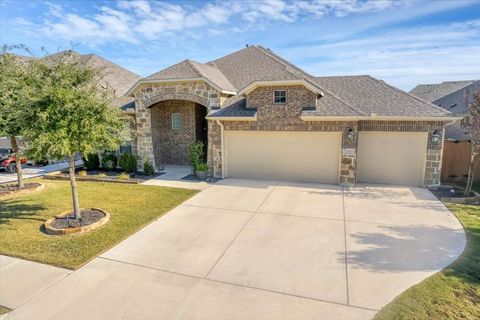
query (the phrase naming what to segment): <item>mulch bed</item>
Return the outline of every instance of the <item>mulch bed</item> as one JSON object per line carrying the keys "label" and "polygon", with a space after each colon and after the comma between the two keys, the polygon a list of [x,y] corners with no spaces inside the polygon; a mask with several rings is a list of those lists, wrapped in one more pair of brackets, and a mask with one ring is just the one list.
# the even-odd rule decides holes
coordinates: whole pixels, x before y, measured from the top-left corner
{"label": "mulch bed", "polygon": [[26,190],[30,190],[38,188],[38,187],[42,185],[39,183],[25,183],[23,188],[19,189],[17,185],[15,184],[4,185],[0,185],[0,196],[9,194],[13,192],[21,191]]}
{"label": "mulch bed", "polygon": [[463,198],[464,196],[464,190],[457,188],[453,188],[449,189],[444,189],[434,190],[430,190],[438,199],[445,198]]}
{"label": "mulch bed", "polygon": [[59,218],[55,218],[51,224],[52,227],[59,229],[77,228],[90,225],[96,222],[105,217],[104,213],[100,211],[92,209],[81,210],[81,221],[76,221],[73,214],[63,217]]}
{"label": "mulch bed", "polygon": [[207,179],[206,180],[202,180],[198,178],[195,174],[190,174],[186,176],[180,179],[183,179],[181,180],[194,181],[198,182],[205,181],[211,183],[215,183],[221,179],[211,177],[207,177]]}

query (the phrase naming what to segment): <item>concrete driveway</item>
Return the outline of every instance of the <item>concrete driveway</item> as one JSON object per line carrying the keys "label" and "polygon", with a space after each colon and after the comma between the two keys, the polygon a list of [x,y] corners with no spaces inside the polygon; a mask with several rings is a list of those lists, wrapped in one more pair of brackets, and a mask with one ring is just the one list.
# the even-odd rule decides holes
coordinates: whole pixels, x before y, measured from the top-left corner
{"label": "concrete driveway", "polygon": [[428,190],[412,187],[372,186],[362,185],[348,190],[337,186],[253,180],[228,179],[212,185],[169,213],[46,290],[8,315],[12,319],[162,319],[369,319],[383,306],[404,290],[448,265],[462,253],[466,242],[463,228],[457,220]]}

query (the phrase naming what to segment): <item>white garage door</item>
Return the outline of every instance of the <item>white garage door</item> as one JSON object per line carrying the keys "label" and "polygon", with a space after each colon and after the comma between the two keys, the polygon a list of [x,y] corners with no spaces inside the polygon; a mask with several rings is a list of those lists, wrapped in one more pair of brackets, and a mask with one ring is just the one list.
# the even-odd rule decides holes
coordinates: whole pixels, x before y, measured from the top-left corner
{"label": "white garage door", "polygon": [[367,182],[406,185],[420,185],[423,183],[425,160],[426,162],[427,132],[410,132],[406,133],[388,132],[359,132],[358,152],[357,163],[357,182]]}
{"label": "white garage door", "polygon": [[231,177],[270,179],[327,183],[337,183],[339,175],[339,161],[341,141],[341,133],[309,132],[235,131],[225,131],[225,144],[226,176]]}

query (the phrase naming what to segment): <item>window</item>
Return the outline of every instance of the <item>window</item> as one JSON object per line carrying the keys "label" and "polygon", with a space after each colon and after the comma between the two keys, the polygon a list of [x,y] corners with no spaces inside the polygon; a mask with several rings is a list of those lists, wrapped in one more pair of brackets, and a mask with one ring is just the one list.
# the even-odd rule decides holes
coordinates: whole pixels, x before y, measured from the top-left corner
{"label": "window", "polygon": [[172,116],[172,130],[180,130],[182,127],[182,117],[180,113],[173,113]]}
{"label": "window", "polygon": [[277,104],[283,104],[287,103],[287,94],[286,90],[275,90],[274,93],[274,103]]}

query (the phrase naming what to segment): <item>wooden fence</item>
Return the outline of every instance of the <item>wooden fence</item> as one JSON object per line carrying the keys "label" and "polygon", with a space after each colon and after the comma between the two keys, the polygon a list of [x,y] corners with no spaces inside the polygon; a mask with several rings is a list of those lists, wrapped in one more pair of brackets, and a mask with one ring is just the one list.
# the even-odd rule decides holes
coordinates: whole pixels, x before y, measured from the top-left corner
{"label": "wooden fence", "polygon": [[[441,172],[442,181],[446,181],[459,182],[466,181],[468,174],[469,165],[470,161],[470,142],[466,141],[460,141],[456,142],[447,140],[444,144],[442,166],[442,174]],[[475,181],[480,183],[480,164],[477,168],[475,175]]]}

